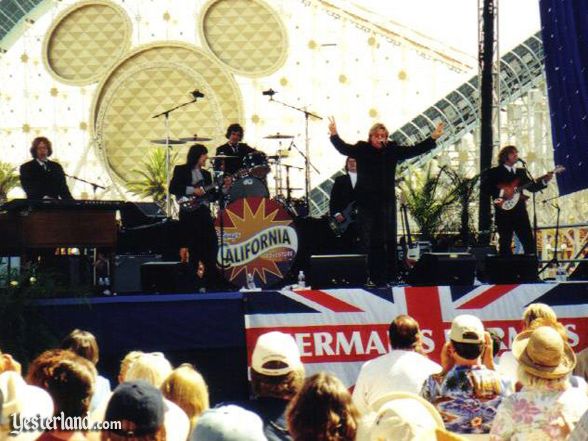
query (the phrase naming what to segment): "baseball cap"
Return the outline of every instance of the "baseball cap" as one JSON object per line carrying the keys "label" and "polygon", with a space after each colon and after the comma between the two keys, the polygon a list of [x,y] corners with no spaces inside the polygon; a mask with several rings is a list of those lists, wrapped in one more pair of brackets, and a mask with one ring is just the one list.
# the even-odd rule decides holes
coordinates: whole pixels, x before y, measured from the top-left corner
{"label": "baseball cap", "polygon": [[261,374],[271,376],[276,376],[285,375],[293,371],[302,367],[299,350],[294,338],[290,335],[277,331],[273,331],[264,334],[259,337],[253,351],[251,366],[254,371]]}
{"label": "baseball cap", "polygon": [[120,384],[114,391],[107,406],[105,417],[105,421],[118,421],[127,420],[134,423],[135,427],[132,431],[126,430],[114,430],[113,432],[128,436],[132,435],[137,436],[142,436],[156,433],[159,428],[163,425],[165,412],[162,392],[145,381],[141,380],[137,380]]}
{"label": "baseball cap", "polygon": [[456,316],[452,322],[450,334],[450,340],[460,343],[484,343],[484,327],[480,319],[472,315],[466,314]]}
{"label": "baseball cap", "polygon": [[190,441],[267,441],[263,429],[263,423],[260,417],[252,412],[235,405],[228,405],[210,409],[201,414],[197,424],[190,437]]}

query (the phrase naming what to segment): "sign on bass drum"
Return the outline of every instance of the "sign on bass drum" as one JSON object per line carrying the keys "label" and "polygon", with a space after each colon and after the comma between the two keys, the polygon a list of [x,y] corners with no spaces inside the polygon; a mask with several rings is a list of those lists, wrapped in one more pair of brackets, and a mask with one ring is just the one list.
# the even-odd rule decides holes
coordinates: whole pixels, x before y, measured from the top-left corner
{"label": "sign on bass drum", "polygon": [[[268,198],[250,197],[237,200],[229,204],[225,210],[216,218],[215,225],[219,242],[219,251],[217,257],[217,261],[225,277],[229,282],[238,287],[247,286],[247,274],[251,275],[257,287],[265,288],[279,283],[289,271],[298,250],[298,236],[293,224],[293,220],[290,214],[277,202]],[[221,223],[223,232],[223,239],[221,242]]]}

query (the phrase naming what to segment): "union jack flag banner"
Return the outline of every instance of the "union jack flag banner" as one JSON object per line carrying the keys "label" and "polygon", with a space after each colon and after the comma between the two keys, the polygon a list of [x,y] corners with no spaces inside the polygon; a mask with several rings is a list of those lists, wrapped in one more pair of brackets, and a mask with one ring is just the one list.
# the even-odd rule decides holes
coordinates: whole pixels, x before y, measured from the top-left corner
{"label": "union jack flag banner", "polygon": [[461,314],[473,314],[480,318],[487,329],[494,329],[502,338],[502,349],[509,349],[512,341],[521,328],[521,317],[527,305],[538,301],[552,306],[560,320],[567,327],[570,343],[577,352],[588,345],[588,283],[568,283],[558,284],[484,285],[473,287],[402,287],[390,289],[376,289],[290,290],[248,293],[245,300],[245,321],[248,356],[250,361],[252,351],[259,335],[274,330],[291,334],[297,341],[308,375],[320,371],[329,371],[338,376],[348,387],[354,384],[362,363],[389,351],[388,327],[392,319],[400,314],[408,314],[419,322],[423,336],[424,349],[434,361],[438,361],[441,348],[447,337],[453,318]]}

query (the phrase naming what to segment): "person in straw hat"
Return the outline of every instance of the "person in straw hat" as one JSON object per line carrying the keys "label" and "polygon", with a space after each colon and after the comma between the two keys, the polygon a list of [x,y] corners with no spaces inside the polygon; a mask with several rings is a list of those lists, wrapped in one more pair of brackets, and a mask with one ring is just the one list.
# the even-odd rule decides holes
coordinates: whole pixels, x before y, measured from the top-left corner
{"label": "person in straw hat", "polygon": [[588,398],[584,391],[569,386],[568,377],[576,364],[576,357],[570,346],[554,328],[549,326],[542,326],[535,329],[521,332],[513,342],[512,352],[518,362],[518,378],[523,387],[521,391],[505,398],[499,407],[490,432],[492,441],[512,440],[566,440],[574,427],[588,406]]}

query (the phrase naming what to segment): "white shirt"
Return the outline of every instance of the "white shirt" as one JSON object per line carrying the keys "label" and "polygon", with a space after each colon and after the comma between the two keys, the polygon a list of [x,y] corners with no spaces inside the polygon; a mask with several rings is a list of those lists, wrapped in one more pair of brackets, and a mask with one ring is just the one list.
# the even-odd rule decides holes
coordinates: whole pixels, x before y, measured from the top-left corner
{"label": "white shirt", "polygon": [[348,172],[349,177],[350,177],[352,188],[355,188],[357,181],[357,173],[355,172]]}
{"label": "white shirt", "polygon": [[510,166],[505,163],[502,165],[510,172],[516,174],[516,168],[514,166]]}
{"label": "white shirt", "polygon": [[410,392],[419,394],[426,379],[431,375],[441,372],[442,367],[419,353],[412,351],[394,349],[389,353],[369,361],[362,366],[351,398],[361,414],[366,414],[371,410],[370,406],[380,398],[391,392]]}

